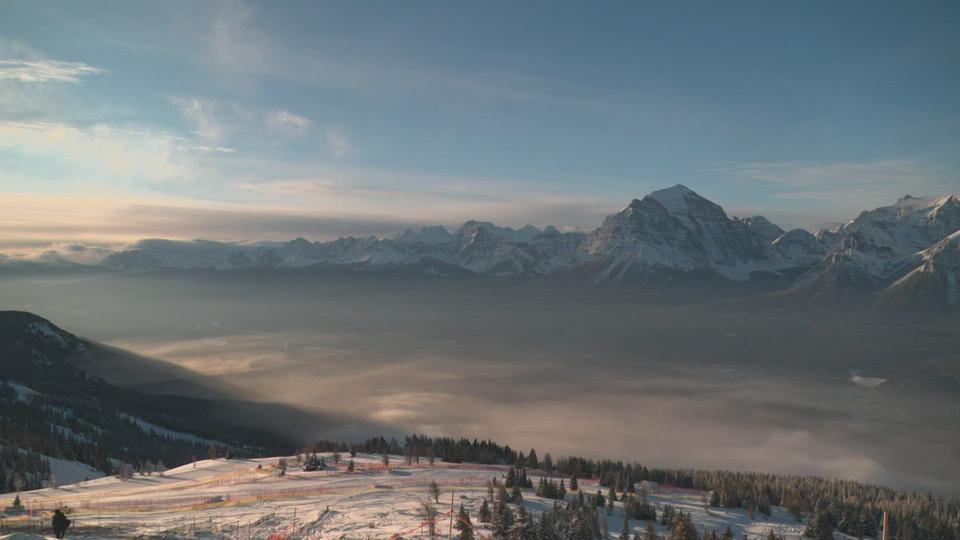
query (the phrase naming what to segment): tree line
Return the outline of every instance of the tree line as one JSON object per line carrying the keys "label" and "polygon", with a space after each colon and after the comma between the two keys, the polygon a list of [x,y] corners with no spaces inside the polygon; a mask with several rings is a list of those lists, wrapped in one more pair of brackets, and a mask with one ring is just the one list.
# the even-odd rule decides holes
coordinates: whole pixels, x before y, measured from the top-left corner
{"label": "tree line", "polygon": [[[402,454],[406,451],[424,455],[431,453],[443,461],[511,465],[514,479],[527,478],[528,470],[560,476],[559,480],[541,479],[537,485],[519,485],[525,488],[534,488],[539,495],[558,499],[568,490],[562,478],[568,479],[570,491],[575,491],[577,478],[595,478],[602,487],[631,496],[627,502],[635,516],[648,515],[635,486],[645,481],[710,492],[708,504],[715,507],[741,508],[753,513],[769,514],[773,506],[783,507],[797,519],[809,521],[808,534],[815,538],[824,531],[835,529],[854,537],[878,536],[884,510],[889,513],[891,540],[960,540],[960,501],[954,498],[900,490],[848,480],[832,479],[810,476],[747,472],[650,467],[637,462],[569,456],[554,458],[548,453],[539,456],[534,448],[527,453],[487,440],[410,435],[402,441],[377,437],[353,443],[321,441],[312,446],[316,451],[328,451]],[[582,510],[560,506],[550,519],[566,520],[564,526],[580,522]]]}

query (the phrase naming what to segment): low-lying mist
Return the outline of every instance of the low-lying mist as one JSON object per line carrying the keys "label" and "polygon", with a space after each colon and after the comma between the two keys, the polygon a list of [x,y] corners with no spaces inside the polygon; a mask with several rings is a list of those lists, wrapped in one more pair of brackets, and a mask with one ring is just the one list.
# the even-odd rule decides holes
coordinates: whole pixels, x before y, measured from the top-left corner
{"label": "low-lying mist", "polygon": [[190,272],[136,276],[110,275],[80,279],[0,278],[0,308],[30,310],[77,334],[172,363],[227,384],[249,399],[284,403],[345,418],[337,429],[297,434],[304,439],[354,437],[380,430],[490,438],[524,449],[638,460],[649,466],[682,466],[817,474],[955,494],[960,478],[954,459],[960,452],[960,355],[954,322],[881,320],[850,314],[805,314],[742,302],[671,306],[654,303],[635,291],[623,289],[566,289],[529,283],[364,274],[271,271],[224,273]]}

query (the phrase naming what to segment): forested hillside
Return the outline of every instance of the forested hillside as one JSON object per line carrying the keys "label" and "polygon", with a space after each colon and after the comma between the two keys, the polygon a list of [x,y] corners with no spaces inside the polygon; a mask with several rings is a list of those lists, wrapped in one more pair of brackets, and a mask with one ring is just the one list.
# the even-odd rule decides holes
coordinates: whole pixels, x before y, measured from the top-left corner
{"label": "forested hillside", "polygon": [[197,457],[226,453],[249,456],[285,452],[294,444],[281,436],[243,426],[243,418],[225,418],[223,411],[231,406],[228,401],[144,394],[110,385],[75,366],[75,361],[96,362],[86,342],[35,315],[22,312],[0,312],[0,491],[35,488],[53,480],[44,458],[55,458],[83,463],[106,473],[114,471],[120,461],[133,464],[135,468],[161,462],[167,466],[177,466]]}

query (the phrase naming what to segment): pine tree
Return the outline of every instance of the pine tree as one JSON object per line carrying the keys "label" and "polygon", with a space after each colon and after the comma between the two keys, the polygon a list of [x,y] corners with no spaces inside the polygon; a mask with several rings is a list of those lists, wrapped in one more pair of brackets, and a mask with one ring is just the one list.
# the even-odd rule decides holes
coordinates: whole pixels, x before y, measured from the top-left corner
{"label": "pine tree", "polygon": [[631,540],[630,532],[629,521],[626,514],[624,515],[622,526],[619,538],[619,540]]}
{"label": "pine tree", "polygon": [[503,540],[507,538],[514,523],[514,516],[507,503],[507,497],[505,488],[501,486],[496,503],[494,507],[492,523],[493,525],[492,535],[495,540]]}
{"label": "pine tree", "polygon": [[513,516],[513,512],[510,511],[510,507],[505,502],[501,505],[499,502],[494,508],[493,517],[493,536],[495,539],[502,540],[508,537],[514,521]]}
{"label": "pine tree", "polygon": [[668,540],[698,540],[698,534],[690,516],[681,511],[676,517],[673,527],[668,537]]}
{"label": "pine tree", "polygon": [[519,484],[514,484],[514,485],[511,491],[510,500],[512,502],[517,502],[522,501],[522,495]]}
{"label": "pine tree", "polygon": [[510,488],[514,487],[517,481],[516,476],[516,472],[514,467],[510,467],[506,476],[504,482],[505,487]]}
{"label": "pine tree", "polygon": [[674,507],[671,505],[665,505],[661,513],[661,525],[669,528],[673,528],[675,515],[674,512]]}
{"label": "pine tree", "polygon": [[579,489],[577,475],[575,474],[571,476],[570,481],[569,487],[570,491],[578,491]]}
{"label": "pine tree", "polygon": [[491,523],[491,512],[488,500],[484,498],[481,505],[479,512],[479,518],[481,523]]}
{"label": "pine tree", "polygon": [[613,485],[611,485],[607,497],[606,511],[608,516],[612,515],[614,507],[614,502],[616,499],[616,493],[614,489]]}
{"label": "pine tree", "polygon": [[521,500],[517,507],[517,512],[514,522],[510,528],[509,537],[512,540],[534,540],[534,534],[535,530],[532,521]]}
{"label": "pine tree", "polygon": [[473,526],[469,514],[462,503],[461,504],[458,513],[455,519],[454,527],[459,533],[459,540],[474,540],[474,535]]}
{"label": "pine tree", "polygon": [[804,533],[804,535],[815,540],[833,540],[833,527],[831,515],[828,511],[818,511]]}
{"label": "pine tree", "polygon": [[347,468],[347,472],[349,473],[353,473],[355,469],[354,461],[355,460],[351,459],[348,461]]}
{"label": "pine tree", "polygon": [[659,540],[659,536],[657,534],[654,522],[651,520],[646,521],[644,536],[642,540]]}
{"label": "pine tree", "polygon": [[535,449],[531,449],[526,459],[525,464],[527,468],[536,469],[539,465],[539,461]]}

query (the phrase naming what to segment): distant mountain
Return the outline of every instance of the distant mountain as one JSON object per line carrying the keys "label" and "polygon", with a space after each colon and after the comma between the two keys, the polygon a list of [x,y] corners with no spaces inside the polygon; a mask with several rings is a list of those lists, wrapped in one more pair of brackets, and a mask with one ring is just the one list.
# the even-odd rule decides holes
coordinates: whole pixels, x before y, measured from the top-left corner
{"label": "distant mountain", "polygon": [[828,252],[813,269],[799,279],[795,287],[806,291],[819,303],[845,302],[868,303],[875,300],[884,306],[911,304],[960,306],[953,289],[956,273],[956,234],[960,229],[960,200],[955,194],[937,199],[929,199],[906,196],[892,205],[861,213],[857,218],[831,231],[820,231],[818,238]]}
{"label": "distant mountain", "polygon": [[680,184],[671,188],[656,191],[640,200],[634,200],[622,211],[606,218],[601,227],[592,232],[582,246],[582,251],[589,255],[588,266],[594,269],[593,282],[623,281],[635,276],[658,272],[677,273],[698,273],[715,276],[734,281],[747,281],[756,272],[775,272],[792,268],[809,262],[800,263],[792,258],[793,251],[779,251],[772,243],[784,233],[781,229],[760,216],[742,220],[729,218],[721,207]]}
{"label": "distant mountain", "polygon": [[226,243],[205,241],[179,242],[164,240],[144,240],[103,260],[104,267],[126,272],[148,272],[163,269],[199,269],[222,270],[259,267],[296,268],[319,265],[389,269],[416,265],[429,259],[478,274],[498,276],[537,276],[569,272],[576,275],[593,272],[587,281],[593,284],[618,282],[625,274],[656,272],[706,272],[737,281],[748,280],[752,272],[770,272],[812,264],[811,258],[823,251],[814,237],[800,237],[800,231],[793,231],[778,250],[772,243],[786,232],[761,216],[731,220],[719,206],[679,185],[631,202],[624,210],[607,218],[602,226],[592,233],[562,232],[551,226],[542,230],[530,225],[515,229],[483,221],[469,220],[451,234],[441,226],[425,227],[418,231],[408,230],[391,239],[347,237],[330,242],[310,242],[300,237],[290,242]]}
{"label": "distant mountain", "polygon": [[98,344],[80,338],[35,315],[26,312],[0,311],[0,473],[0,492],[9,491],[13,477],[9,471],[19,471],[32,486],[45,481],[44,458],[54,458],[83,463],[104,472],[111,472],[118,461],[133,463],[162,460],[168,466],[186,463],[194,456],[205,457],[211,447],[230,448],[233,455],[258,455],[294,449],[298,442],[271,430],[254,427],[264,425],[263,416],[273,414],[274,418],[295,417],[290,411],[282,412],[280,406],[248,403],[234,400],[148,394],[110,384],[78,366],[117,369],[116,361]]}
{"label": "distant mountain", "polygon": [[[230,243],[207,241],[142,240],[123,251],[109,255],[101,262],[104,270],[137,273],[165,270],[210,270],[326,268],[354,271],[419,273],[446,278],[474,275],[556,280],[573,285],[659,287],[663,285],[730,288],[736,294],[754,294],[789,288],[793,297],[810,299],[815,303],[868,304],[896,282],[922,268],[926,268],[896,288],[902,294],[912,282],[951,283],[945,262],[932,263],[930,249],[960,229],[960,199],[955,195],[937,198],[904,197],[892,205],[866,211],[847,223],[814,234],[800,228],[786,231],[762,216],[730,217],[721,207],[680,184],[631,201],[623,210],[607,217],[600,227],[590,232],[562,232],[553,227],[542,229],[529,225],[516,229],[470,219],[452,233],[440,225],[408,230],[391,239],[347,237],[328,242],[311,242],[300,237],[289,242]],[[26,264],[21,271],[36,271],[38,263],[4,261],[0,265],[7,272]],[[57,271],[69,271],[78,265],[57,261]],[[957,303],[944,292],[948,307]]]}
{"label": "distant mountain", "polygon": [[938,310],[955,308],[960,305],[960,230],[919,254],[919,264],[903,276],[881,291],[878,295],[877,302],[880,307],[891,309],[907,309]]}

